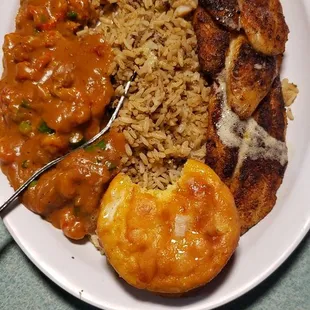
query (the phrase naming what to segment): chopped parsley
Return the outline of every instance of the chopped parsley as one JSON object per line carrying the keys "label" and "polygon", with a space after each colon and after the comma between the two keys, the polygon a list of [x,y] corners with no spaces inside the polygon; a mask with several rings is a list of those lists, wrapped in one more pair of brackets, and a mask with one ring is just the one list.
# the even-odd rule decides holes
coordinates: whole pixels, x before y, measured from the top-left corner
{"label": "chopped parsley", "polygon": [[52,134],[56,132],[55,131],[49,127],[48,126],[45,121],[42,121],[38,128],[39,132],[48,134]]}
{"label": "chopped parsley", "polygon": [[106,146],[107,146],[106,142],[103,140],[101,140],[101,141],[93,145],[87,146],[85,149],[85,151],[90,152],[96,150],[94,149],[106,150]]}
{"label": "chopped parsley", "polygon": [[67,18],[72,21],[73,21],[77,20],[78,16],[77,12],[73,11],[69,11],[67,14]]}

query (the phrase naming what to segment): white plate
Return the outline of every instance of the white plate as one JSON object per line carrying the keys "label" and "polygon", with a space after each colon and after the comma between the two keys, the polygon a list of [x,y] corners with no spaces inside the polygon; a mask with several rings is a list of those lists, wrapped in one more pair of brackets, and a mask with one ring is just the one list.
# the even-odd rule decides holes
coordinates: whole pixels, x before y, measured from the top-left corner
{"label": "white plate", "polygon": [[[211,309],[226,303],[242,295],[261,282],[277,268],[292,253],[310,228],[309,190],[310,160],[309,138],[310,134],[310,107],[309,103],[310,93],[310,41],[310,2],[306,0],[282,0],[287,20],[291,30],[282,77],[287,77],[299,85],[300,94],[296,103],[293,107],[295,121],[289,123],[288,134],[288,144],[290,152],[289,164],[276,207],[262,222],[243,236],[235,256],[223,273],[197,296],[185,299],[165,299],[131,288],[118,279],[107,265],[105,260],[90,243],[83,244],[71,243],[57,230],[22,206],[17,207],[5,217],[4,223],[18,244],[37,267],[60,286],[72,294],[85,301],[106,310],[155,309],[171,309],[177,307],[190,310]],[[20,0],[11,1],[0,1],[0,31],[1,45],[4,34],[14,29],[14,18]],[[4,201],[13,192],[5,177],[0,175],[0,201]]]}

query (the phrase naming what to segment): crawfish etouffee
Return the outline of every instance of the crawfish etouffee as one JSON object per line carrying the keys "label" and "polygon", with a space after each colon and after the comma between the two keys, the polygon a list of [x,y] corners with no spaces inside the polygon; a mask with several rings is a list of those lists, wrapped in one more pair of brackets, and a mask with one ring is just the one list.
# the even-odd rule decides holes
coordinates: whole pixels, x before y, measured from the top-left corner
{"label": "crawfish etouffee", "polygon": [[103,198],[98,223],[97,234],[109,261],[122,278],[135,287],[161,293],[175,294],[182,293],[203,285],[212,280],[223,268],[237,247],[240,234],[240,227],[238,215],[233,196],[228,188],[220,179],[211,168],[204,164],[194,160],[188,160],[184,167],[180,178],[176,184],[169,187],[164,191],[160,190],[146,190],[131,181],[129,177],[120,173],[111,183]]}
{"label": "crawfish etouffee", "polygon": [[[75,32],[92,22],[97,13],[96,8],[87,0],[23,0],[16,19],[16,32],[6,35],[4,46],[4,70],[0,86],[0,104],[1,108],[0,129],[0,157],[2,170],[7,176],[15,190],[38,169],[53,159],[68,152],[98,133],[104,122],[106,109],[114,93],[109,76],[109,68],[112,58],[111,48],[100,34],[78,37]],[[99,202],[105,187],[118,170],[121,157],[124,151],[125,141],[121,133],[111,132],[101,141],[92,147],[76,152],[31,185],[22,198],[25,205],[33,211],[41,215],[57,227],[62,229],[67,237],[74,239],[82,239],[88,234],[93,234],[96,223]]]}

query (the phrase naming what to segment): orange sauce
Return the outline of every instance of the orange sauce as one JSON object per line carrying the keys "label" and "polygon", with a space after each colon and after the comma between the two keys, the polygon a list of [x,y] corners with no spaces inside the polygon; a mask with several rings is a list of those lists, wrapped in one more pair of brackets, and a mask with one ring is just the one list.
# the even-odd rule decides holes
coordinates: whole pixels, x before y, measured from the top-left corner
{"label": "orange sauce", "polygon": [[[76,31],[92,23],[98,14],[88,0],[23,0],[16,19],[16,32],[6,35],[4,46],[4,70],[0,86],[0,161],[2,169],[15,189],[21,185],[38,169],[53,159],[64,154],[90,138],[100,131],[107,107],[113,95],[113,90],[109,76],[109,67],[113,57],[111,49],[100,34],[77,36]],[[124,152],[124,140],[121,134],[111,133],[102,142],[109,148],[97,147],[90,152],[78,151],[40,178],[37,184],[28,189],[23,198],[25,205],[35,212],[42,215],[57,227],[61,228],[68,237],[79,240],[89,233],[93,233],[96,210],[99,206],[99,201],[105,187],[118,169],[121,156]]]}

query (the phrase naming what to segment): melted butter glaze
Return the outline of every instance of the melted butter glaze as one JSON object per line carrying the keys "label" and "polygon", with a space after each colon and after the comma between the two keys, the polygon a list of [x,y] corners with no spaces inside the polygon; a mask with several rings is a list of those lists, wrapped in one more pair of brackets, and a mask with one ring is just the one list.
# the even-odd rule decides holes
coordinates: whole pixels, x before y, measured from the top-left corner
{"label": "melted butter glaze", "polygon": [[261,158],[269,159],[278,161],[283,167],[288,161],[288,150],[285,142],[280,141],[269,135],[267,131],[263,128],[252,118],[245,121],[240,120],[238,116],[231,109],[227,104],[226,85],[221,76],[219,79],[219,85],[217,89],[217,96],[219,96],[222,104],[222,113],[219,121],[217,124],[217,133],[224,145],[231,148],[239,148],[239,155],[237,167],[240,167],[246,158],[250,158],[254,160]]}

